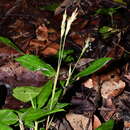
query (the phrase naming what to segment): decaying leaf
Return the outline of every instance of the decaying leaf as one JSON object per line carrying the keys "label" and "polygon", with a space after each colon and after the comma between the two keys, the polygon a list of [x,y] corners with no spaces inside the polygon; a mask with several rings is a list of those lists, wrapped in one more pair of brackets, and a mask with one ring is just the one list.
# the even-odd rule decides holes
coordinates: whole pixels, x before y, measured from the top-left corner
{"label": "decaying leaf", "polygon": [[44,25],[40,25],[36,30],[36,35],[38,40],[43,41],[47,41],[48,39],[48,30],[46,26]]}
{"label": "decaying leaf", "polygon": [[56,8],[55,13],[55,15],[57,15],[64,11],[65,8],[67,8],[72,5],[73,1],[71,0],[64,0],[58,8]]}
{"label": "decaying leaf", "polygon": [[59,44],[55,43],[50,43],[50,45],[40,53],[46,56],[54,55],[58,52],[59,46]]}
{"label": "decaying leaf", "polygon": [[102,84],[101,89],[101,93],[102,97],[107,99],[108,98],[114,97],[118,95],[124,90],[125,86],[125,82],[124,82],[121,80],[120,80],[117,82],[113,81],[109,80],[111,81],[106,81]]}
{"label": "decaying leaf", "polygon": [[126,121],[124,123],[124,127],[126,128],[130,128],[130,122]]}
{"label": "decaying leaf", "polygon": [[101,125],[101,121],[99,119],[95,114],[94,116],[93,125],[93,129],[95,130],[97,128]]}
{"label": "decaying leaf", "polygon": [[79,114],[70,113],[66,115],[66,118],[70,124],[73,129],[74,130],[84,130],[82,129],[92,130],[92,120],[84,116]]}

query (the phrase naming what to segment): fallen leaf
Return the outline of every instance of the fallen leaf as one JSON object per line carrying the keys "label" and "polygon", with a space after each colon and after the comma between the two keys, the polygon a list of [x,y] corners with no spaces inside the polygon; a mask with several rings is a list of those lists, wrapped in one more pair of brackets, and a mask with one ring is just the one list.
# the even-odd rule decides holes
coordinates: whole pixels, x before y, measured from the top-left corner
{"label": "fallen leaf", "polygon": [[124,90],[125,86],[125,82],[124,82],[121,80],[118,81],[118,82],[110,80],[108,81],[106,81],[102,84],[101,89],[101,96],[106,99],[109,98],[117,96]]}
{"label": "fallen leaf", "polygon": [[44,25],[40,25],[36,30],[36,36],[38,40],[43,41],[47,41],[48,39],[48,31],[47,27],[43,24]]}
{"label": "fallen leaf", "polygon": [[57,43],[53,43],[51,44],[45,49],[40,53],[44,55],[46,56],[55,55],[57,52],[59,48],[59,45]]}
{"label": "fallen leaf", "polygon": [[79,114],[70,113],[66,115],[66,118],[70,124],[73,129],[74,130],[83,130],[87,129],[88,130],[92,130],[92,123],[91,119],[88,118],[84,116]]}
{"label": "fallen leaf", "polygon": [[101,121],[99,119],[95,114],[94,116],[93,125],[93,129],[95,130],[97,128],[101,125]]}
{"label": "fallen leaf", "polygon": [[126,128],[130,128],[130,122],[128,121],[124,121],[124,127]]}
{"label": "fallen leaf", "polygon": [[83,83],[84,85],[84,87],[91,88],[95,87],[94,86],[93,84],[93,80],[91,78],[89,79]]}

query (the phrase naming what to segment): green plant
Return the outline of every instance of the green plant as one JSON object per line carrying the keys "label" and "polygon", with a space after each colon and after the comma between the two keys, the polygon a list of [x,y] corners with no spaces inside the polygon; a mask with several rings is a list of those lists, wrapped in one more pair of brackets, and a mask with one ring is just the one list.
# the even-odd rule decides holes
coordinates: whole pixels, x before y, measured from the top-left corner
{"label": "green plant", "polygon": [[99,29],[99,33],[100,33],[103,39],[105,39],[109,37],[113,34],[120,31],[119,29],[115,29],[108,26],[104,26]]}
{"label": "green plant", "polygon": [[114,124],[114,120],[108,120],[108,121],[104,123],[99,127],[95,129],[97,130],[113,130]]}
{"label": "green plant", "polygon": [[116,7],[118,8],[101,8],[97,10],[96,9],[96,14],[109,15],[111,19],[111,23],[113,26],[113,14],[115,14],[120,7]]}
{"label": "green plant", "polygon": [[42,10],[55,11],[55,10],[59,5],[59,3],[55,3],[45,6],[40,7],[41,11]]}
{"label": "green plant", "polygon": [[[64,81],[59,81],[59,76],[62,63],[63,59],[64,61],[72,51],[65,51],[65,41],[69,31],[71,27],[72,22],[76,19],[77,14],[77,8],[72,14],[72,16],[68,18],[65,10],[61,26],[61,34],[60,47],[58,55],[57,71],[53,67],[42,60],[37,56],[28,54],[17,58],[15,60],[25,67],[32,71],[40,71],[46,76],[50,79],[46,84],[40,87],[30,86],[24,86],[16,87],[13,91],[13,96],[17,99],[23,102],[30,102],[31,104],[32,105],[28,108],[24,108],[19,110],[5,110],[7,109],[0,110],[0,114],[3,115],[5,114],[9,116],[8,118],[3,116],[0,116],[1,119],[0,122],[1,127],[5,128],[10,129],[9,125],[19,125],[20,129],[20,130],[24,130],[25,126],[29,128],[33,128],[36,130],[40,129],[39,127],[39,123],[44,122],[44,125],[46,121],[46,130],[48,130],[53,120],[54,116],[49,116],[54,113],[64,111],[64,107],[70,104],[66,103],[59,103],[59,98],[60,100],[61,95],[63,95],[65,91],[63,89],[67,88],[68,86],[80,78],[87,76],[97,71],[111,60],[111,58],[102,58],[95,61],[88,67],[81,72],[77,74],[74,73],[76,67],[84,53],[88,47],[89,46],[90,38],[88,37],[85,42],[85,45],[74,67],[72,67],[70,63],[68,74],[68,78]],[[19,51],[19,49],[11,42],[7,42],[9,41],[4,40],[4,44],[5,43]],[[58,82],[62,82],[63,88],[57,88],[57,84]]]}

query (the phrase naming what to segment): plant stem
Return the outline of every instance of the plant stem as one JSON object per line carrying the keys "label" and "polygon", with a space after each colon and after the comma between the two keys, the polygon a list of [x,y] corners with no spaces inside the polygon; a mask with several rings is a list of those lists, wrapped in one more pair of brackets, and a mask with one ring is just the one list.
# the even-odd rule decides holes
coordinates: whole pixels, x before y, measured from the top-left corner
{"label": "plant stem", "polygon": [[33,99],[31,99],[31,104],[33,109],[35,109],[35,105],[34,104]]}
{"label": "plant stem", "polygon": [[[38,130],[38,123],[39,122],[35,121],[35,125],[34,130]],[[35,107],[33,99],[31,99],[31,104],[34,110],[35,109],[37,108]]]}
{"label": "plant stem", "polygon": [[20,125],[19,123],[20,130],[24,130],[24,126],[22,120],[19,120]]}
{"label": "plant stem", "polygon": [[[59,54],[58,62],[57,71],[55,76],[54,83],[52,91],[51,101],[50,106],[50,110],[51,110],[53,106],[53,102],[55,94],[57,84],[60,70],[61,65],[62,61],[63,54],[65,43],[65,41],[66,37],[64,37],[63,41],[61,38],[60,44],[60,48],[61,52]],[[48,129],[50,125],[49,121],[50,123],[50,116],[48,116],[46,126],[46,130],[48,130]],[[63,42],[63,46],[62,44]]]}
{"label": "plant stem", "polygon": [[35,121],[35,126],[34,130],[38,130],[38,123],[39,122]]}
{"label": "plant stem", "polygon": [[111,21],[112,27],[114,22],[113,19],[113,15],[110,15]]}
{"label": "plant stem", "polygon": [[69,80],[70,82],[71,77],[75,70],[81,58],[88,47],[89,41],[90,43],[90,39],[89,36],[85,42],[85,44],[84,48],[83,48],[81,53],[79,57],[72,70],[69,74],[67,81],[65,85],[66,88],[69,84]]}

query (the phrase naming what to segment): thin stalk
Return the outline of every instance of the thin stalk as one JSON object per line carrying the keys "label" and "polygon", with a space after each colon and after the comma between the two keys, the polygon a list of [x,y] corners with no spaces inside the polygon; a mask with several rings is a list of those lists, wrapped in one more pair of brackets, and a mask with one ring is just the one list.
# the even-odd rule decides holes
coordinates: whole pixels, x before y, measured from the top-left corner
{"label": "thin stalk", "polygon": [[34,130],[38,130],[38,123],[39,122],[35,121],[35,126]]}
{"label": "thin stalk", "polygon": [[[72,23],[75,19],[77,15],[77,8],[72,14],[72,15],[68,21],[67,23],[67,19],[66,10],[63,16],[63,18],[61,26],[61,34],[60,47],[58,61],[57,71],[55,76],[54,83],[52,91],[51,101],[50,106],[50,110],[52,110],[54,97],[55,95],[56,88],[57,84],[60,71],[60,69],[63,57],[63,54],[65,46],[65,41],[68,33],[70,29]],[[50,122],[50,116],[48,116],[46,126],[46,130],[48,130],[48,129],[51,124],[52,120],[52,118]]]}
{"label": "thin stalk", "polygon": [[20,125],[19,123],[20,130],[24,130],[24,126],[22,120],[19,120]]}
{"label": "thin stalk", "polygon": [[71,77],[75,70],[77,66],[77,65],[79,62],[84,53],[88,47],[88,46],[90,39],[89,37],[86,41],[86,43],[83,49],[82,50],[82,51],[78,59],[73,68],[68,77],[67,81],[65,85],[65,87],[69,85],[69,80],[70,82]]}
{"label": "thin stalk", "polygon": [[54,116],[50,119],[50,115],[49,117],[48,124],[46,127],[46,130],[48,130],[51,125],[51,124],[53,120]]}
{"label": "thin stalk", "polygon": [[[52,91],[51,101],[50,106],[50,111],[52,109],[53,103],[54,98],[57,84],[60,70],[61,64],[62,63],[63,51],[65,44],[65,40],[66,36],[63,41],[61,38],[60,44],[60,48],[61,50],[59,54],[58,63],[57,71],[55,76],[54,83]],[[46,126],[46,130],[48,130],[48,129],[50,125],[49,126],[50,122],[50,116],[48,116]],[[63,42],[63,47],[62,45]]]}
{"label": "thin stalk", "polygon": [[[38,123],[39,122],[35,121],[35,125],[34,130],[38,130]],[[37,109],[36,108],[32,99],[31,100],[31,104],[33,108],[33,109]]]}
{"label": "thin stalk", "polygon": [[111,21],[112,27],[114,22],[113,19],[113,15],[110,15]]}
{"label": "thin stalk", "polygon": [[67,80],[65,86],[65,87],[69,85],[69,83],[72,73],[71,68],[71,64],[69,67],[69,71]]}

